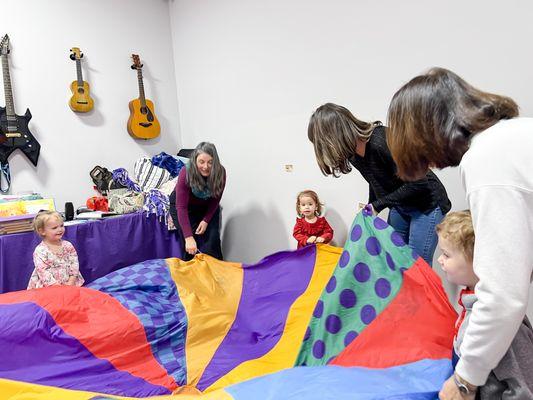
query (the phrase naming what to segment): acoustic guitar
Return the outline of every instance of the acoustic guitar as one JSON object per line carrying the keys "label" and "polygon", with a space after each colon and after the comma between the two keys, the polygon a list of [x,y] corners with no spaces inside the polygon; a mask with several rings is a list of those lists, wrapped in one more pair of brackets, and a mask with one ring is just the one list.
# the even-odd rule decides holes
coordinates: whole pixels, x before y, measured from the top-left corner
{"label": "acoustic guitar", "polygon": [[127,124],[127,128],[130,135],[136,138],[143,139],[152,139],[156,137],[160,134],[160,124],[154,112],[154,106],[151,100],[146,99],[144,89],[142,71],[143,63],[142,65],[138,55],[132,54],[133,63],[131,68],[137,71],[138,84],[139,88],[139,98],[133,100],[129,102],[130,116]]}
{"label": "acoustic guitar", "polygon": [[0,43],[0,55],[1,59],[3,76],[5,99],[6,107],[0,107],[0,164],[4,165],[8,165],[8,157],[15,149],[20,149],[32,163],[36,167],[40,152],[40,145],[29,130],[28,124],[32,116],[28,108],[23,116],[15,114],[14,104],[8,58],[10,51],[10,43],[7,33],[2,39]]}
{"label": "acoustic guitar", "polygon": [[73,111],[83,113],[88,112],[93,109],[94,101],[90,96],[90,89],[89,84],[85,81],[83,79],[81,64],[81,59],[84,57],[79,48],[73,47],[71,50],[70,59],[76,62],[77,80],[71,83],[70,87],[73,94],[69,102],[70,107]]}

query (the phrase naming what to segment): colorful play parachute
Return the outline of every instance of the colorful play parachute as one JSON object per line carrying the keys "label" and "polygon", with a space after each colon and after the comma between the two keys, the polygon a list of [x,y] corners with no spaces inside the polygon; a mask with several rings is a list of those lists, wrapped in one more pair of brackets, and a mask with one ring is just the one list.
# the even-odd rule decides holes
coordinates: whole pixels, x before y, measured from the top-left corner
{"label": "colorful play parachute", "polygon": [[442,384],[452,372],[450,359],[455,315],[437,276],[401,239],[384,221],[361,212],[353,223],[344,249],[323,245],[312,245],[299,250],[276,253],[253,265],[219,261],[202,254],[187,263],[178,259],[150,260],[114,272],[83,287],[52,287],[0,295],[0,399],[75,399],[142,398],[154,396],[202,399],[435,399]]}

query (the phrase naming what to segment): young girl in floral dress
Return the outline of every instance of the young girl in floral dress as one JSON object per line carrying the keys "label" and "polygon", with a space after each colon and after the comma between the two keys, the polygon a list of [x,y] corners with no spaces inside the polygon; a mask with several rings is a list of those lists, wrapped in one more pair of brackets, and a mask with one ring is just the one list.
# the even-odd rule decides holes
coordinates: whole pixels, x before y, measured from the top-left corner
{"label": "young girl in floral dress", "polygon": [[34,289],[49,286],[60,285],[83,286],[84,280],[79,270],[79,264],[76,250],[70,242],[62,239],[65,230],[63,220],[59,213],[52,211],[41,211],[36,216],[33,223],[34,229],[41,237],[43,241],[34,249],[33,257],[35,268],[33,272],[28,285],[28,289]]}

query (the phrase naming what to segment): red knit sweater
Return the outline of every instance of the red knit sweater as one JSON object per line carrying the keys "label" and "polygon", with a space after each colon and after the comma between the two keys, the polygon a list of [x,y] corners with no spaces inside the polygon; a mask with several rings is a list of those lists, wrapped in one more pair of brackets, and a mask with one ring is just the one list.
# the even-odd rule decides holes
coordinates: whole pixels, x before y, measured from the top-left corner
{"label": "red knit sweater", "polygon": [[333,230],[327,221],[324,217],[318,217],[315,223],[311,223],[307,222],[304,218],[297,218],[296,223],[293,230],[293,234],[294,238],[298,241],[298,248],[306,246],[308,238],[312,236],[320,237],[324,238],[324,243],[328,243],[332,240],[333,236]]}

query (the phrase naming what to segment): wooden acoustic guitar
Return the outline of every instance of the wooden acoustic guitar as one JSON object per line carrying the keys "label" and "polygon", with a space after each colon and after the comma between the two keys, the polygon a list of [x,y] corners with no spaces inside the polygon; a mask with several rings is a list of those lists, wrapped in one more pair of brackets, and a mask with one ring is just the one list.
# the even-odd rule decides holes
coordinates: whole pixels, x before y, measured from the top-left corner
{"label": "wooden acoustic guitar", "polygon": [[127,124],[127,128],[130,135],[136,138],[143,139],[152,139],[156,137],[160,134],[160,124],[154,112],[154,106],[151,100],[146,99],[144,89],[142,71],[143,64],[141,64],[139,56],[135,54],[132,54],[133,64],[131,68],[137,71],[139,91],[139,98],[133,100],[129,102],[130,116]]}
{"label": "wooden acoustic guitar", "polygon": [[10,44],[8,35],[5,35],[0,43],[0,52],[4,85],[5,101],[6,107],[0,107],[0,163],[4,165],[8,163],[8,157],[15,149],[20,149],[32,163],[36,167],[40,152],[40,145],[29,130],[28,124],[32,116],[28,108],[23,116],[16,115],[15,111],[14,104],[8,58],[10,51]]}
{"label": "wooden acoustic guitar", "polygon": [[81,59],[84,57],[79,48],[73,47],[71,50],[70,59],[76,62],[77,80],[71,83],[70,87],[73,94],[69,102],[70,107],[73,111],[83,113],[91,111],[94,105],[94,100],[90,96],[90,89],[89,84],[85,81],[83,79],[81,64]]}

